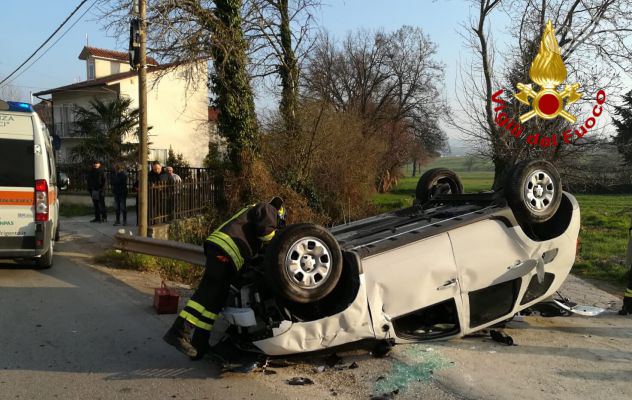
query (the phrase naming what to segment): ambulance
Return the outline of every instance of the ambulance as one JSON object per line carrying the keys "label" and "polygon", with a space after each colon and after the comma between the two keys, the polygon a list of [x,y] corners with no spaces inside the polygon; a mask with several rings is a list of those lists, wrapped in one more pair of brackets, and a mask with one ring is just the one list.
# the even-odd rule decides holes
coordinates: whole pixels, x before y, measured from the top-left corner
{"label": "ambulance", "polygon": [[23,263],[33,263],[36,268],[48,268],[52,266],[54,244],[59,238],[59,205],[55,163],[51,138],[46,128],[30,104],[0,100],[0,260],[8,259]]}

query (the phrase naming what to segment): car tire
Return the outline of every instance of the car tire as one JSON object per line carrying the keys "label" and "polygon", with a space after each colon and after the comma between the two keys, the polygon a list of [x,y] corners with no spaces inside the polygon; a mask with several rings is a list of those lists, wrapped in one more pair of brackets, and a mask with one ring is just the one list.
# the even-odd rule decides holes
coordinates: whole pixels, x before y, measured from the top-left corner
{"label": "car tire", "polygon": [[416,199],[419,204],[423,204],[440,194],[463,194],[463,185],[456,173],[446,168],[435,168],[427,171],[421,176],[417,184],[416,191]]}
{"label": "car tire", "polygon": [[535,160],[531,161],[522,161],[518,163],[510,170],[504,189],[507,201],[519,222],[530,223],[542,223],[548,221],[557,211],[560,205],[562,197],[562,188],[561,179],[558,171],[550,162],[542,160]]}
{"label": "car tire", "polygon": [[35,264],[38,270],[39,269],[47,269],[52,267],[53,263],[53,241],[50,241],[49,248],[46,253],[45,253],[40,257],[35,259]]}
{"label": "car tire", "polygon": [[54,238],[55,242],[58,242],[60,239],[60,226],[58,222],[55,232],[55,234]]}
{"label": "car tire", "polygon": [[327,296],[335,287],[340,279],[343,263],[341,250],[335,238],[323,227],[312,224],[295,224],[279,232],[271,242],[266,252],[265,263],[267,284],[280,297],[291,302],[306,304],[318,301]]}

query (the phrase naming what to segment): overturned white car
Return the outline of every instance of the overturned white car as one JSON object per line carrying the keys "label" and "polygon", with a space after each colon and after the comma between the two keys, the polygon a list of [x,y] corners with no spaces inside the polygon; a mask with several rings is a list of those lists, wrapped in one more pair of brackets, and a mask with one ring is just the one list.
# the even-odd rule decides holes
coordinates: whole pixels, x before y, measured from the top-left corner
{"label": "overturned white car", "polygon": [[562,284],[574,263],[580,222],[580,212],[576,198],[562,190],[559,174],[552,165],[542,160],[518,163],[509,174],[503,190],[474,194],[462,194],[462,186],[455,173],[444,169],[429,170],[421,178],[417,187],[417,202],[412,207],[327,229],[311,224],[292,225],[279,234],[270,245],[263,269],[251,268],[233,288],[224,315],[231,324],[229,335],[242,346],[271,355],[277,355],[320,350],[364,339],[392,339],[396,342],[420,341],[463,336],[510,318],[516,313],[553,294]]}

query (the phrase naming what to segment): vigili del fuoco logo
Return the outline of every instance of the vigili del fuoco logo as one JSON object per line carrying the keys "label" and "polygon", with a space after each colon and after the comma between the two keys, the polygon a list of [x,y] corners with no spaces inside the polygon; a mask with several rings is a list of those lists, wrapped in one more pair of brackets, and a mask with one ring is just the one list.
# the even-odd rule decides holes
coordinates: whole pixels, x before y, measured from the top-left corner
{"label": "vigili del fuoco logo", "polygon": [[[561,52],[552,23],[548,21],[544,30],[538,53],[532,63],[529,72],[530,79],[539,86],[539,91],[530,84],[517,83],[517,88],[519,92],[514,95],[517,100],[532,109],[518,117],[519,123],[511,118],[503,111],[507,106],[507,102],[500,98],[505,89],[499,90],[492,95],[492,101],[498,105],[493,109],[496,114],[495,123],[518,139],[522,136],[523,128],[520,123],[524,123],[532,118],[537,117],[547,120],[561,117],[573,124],[577,122],[577,117],[566,110],[567,107],[581,99],[583,93],[577,92],[580,87],[579,83],[566,83],[562,89],[557,91],[567,78],[567,70],[561,56]],[[596,124],[596,120],[602,113],[606,95],[603,90],[599,90],[596,95],[596,103],[592,110],[592,115],[586,119],[578,129],[569,129],[563,132],[560,140],[570,143],[573,137],[581,138]],[[533,133],[526,136],[529,144],[547,147],[558,145],[558,134]]]}

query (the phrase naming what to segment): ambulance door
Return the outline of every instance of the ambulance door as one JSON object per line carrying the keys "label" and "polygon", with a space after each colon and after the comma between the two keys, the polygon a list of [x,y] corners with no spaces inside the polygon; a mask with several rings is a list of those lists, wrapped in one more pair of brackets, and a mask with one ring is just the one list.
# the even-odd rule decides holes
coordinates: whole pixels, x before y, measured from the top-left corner
{"label": "ambulance door", "polygon": [[33,121],[30,114],[24,113],[0,111],[0,249],[8,250],[21,249],[33,249],[35,245],[34,192],[35,173]]}

